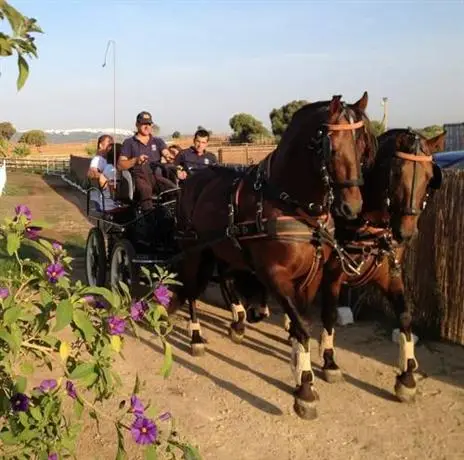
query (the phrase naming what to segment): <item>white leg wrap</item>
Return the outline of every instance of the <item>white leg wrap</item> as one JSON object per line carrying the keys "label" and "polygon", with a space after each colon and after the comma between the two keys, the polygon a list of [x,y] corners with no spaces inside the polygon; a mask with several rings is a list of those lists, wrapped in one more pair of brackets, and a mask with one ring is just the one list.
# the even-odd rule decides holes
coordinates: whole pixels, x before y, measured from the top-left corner
{"label": "white leg wrap", "polygon": [[333,349],[334,351],[334,341],[335,331],[333,328],[330,336],[328,332],[325,328],[323,328],[320,339],[319,346],[320,359],[323,361],[323,355],[325,350],[328,350]]}
{"label": "white leg wrap", "polygon": [[314,380],[314,375],[312,370],[310,352],[310,348],[309,339],[307,345],[308,350],[306,353],[304,346],[292,337],[291,340],[292,344],[291,359],[291,368],[294,375],[295,381],[297,386],[301,385],[302,381],[302,372],[311,372],[313,375],[313,382]]}
{"label": "white leg wrap", "polygon": [[284,316],[284,329],[287,331],[289,331],[291,323],[291,321],[288,315],[286,313]]}
{"label": "white leg wrap", "polygon": [[239,313],[243,313],[246,320],[246,312],[242,304],[232,304],[231,309],[233,320],[234,322],[238,322],[239,320]]}
{"label": "white leg wrap", "polygon": [[200,336],[202,335],[201,332],[200,322],[195,322],[189,321],[188,327],[189,335],[191,338],[193,334],[193,331],[198,331]]}
{"label": "white leg wrap", "polygon": [[401,372],[407,371],[407,364],[410,359],[414,360],[415,365],[413,370],[416,370],[418,367],[418,363],[415,357],[414,352],[414,341],[412,337],[410,341],[407,341],[406,335],[402,331],[399,335],[399,368]]}
{"label": "white leg wrap", "polygon": [[260,306],[259,309],[259,314],[267,318],[270,317],[270,311],[268,307],[269,306]]}

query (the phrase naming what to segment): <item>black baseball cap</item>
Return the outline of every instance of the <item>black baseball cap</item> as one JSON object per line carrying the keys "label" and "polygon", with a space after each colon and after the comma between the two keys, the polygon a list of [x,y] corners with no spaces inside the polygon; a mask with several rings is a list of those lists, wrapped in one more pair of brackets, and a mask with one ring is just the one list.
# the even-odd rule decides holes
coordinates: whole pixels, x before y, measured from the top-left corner
{"label": "black baseball cap", "polygon": [[136,122],[138,124],[153,124],[153,122],[152,117],[150,113],[146,111],[142,111],[137,115]]}

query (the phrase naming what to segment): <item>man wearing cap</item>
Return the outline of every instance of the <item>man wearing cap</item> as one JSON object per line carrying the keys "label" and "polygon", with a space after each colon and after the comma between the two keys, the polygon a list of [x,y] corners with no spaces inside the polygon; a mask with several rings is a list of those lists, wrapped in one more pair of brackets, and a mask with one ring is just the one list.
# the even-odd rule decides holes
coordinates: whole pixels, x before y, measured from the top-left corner
{"label": "man wearing cap", "polygon": [[121,155],[118,161],[118,169],[123,170],[132,169],[136,189],[138,192],[142,210],[149,210],[153,208],[152,196],[156,185],[156,180],[152,169],[149,163],[156,163],[161,161],[161,155],[169,155],[168,147],[162,138],[152,136],[152,127],[153,123],[151,113],[144,111],[137,115],[136,122],[137,133],[123,142],[121,151]]}
{"label": "man wearing cap", "polygon": [[198,129],[194,136],[193,142],[192,146],[180,152],[176,157],[174,161],[175,165],[181,166],[184,170],[179,173],[178,174],[179,179],[185,179],[187,175],[186,170],[192,170],[201,169],[218,163],[216,156],[211,152],[206,151],[209,139],[209,132],[203,129]]}

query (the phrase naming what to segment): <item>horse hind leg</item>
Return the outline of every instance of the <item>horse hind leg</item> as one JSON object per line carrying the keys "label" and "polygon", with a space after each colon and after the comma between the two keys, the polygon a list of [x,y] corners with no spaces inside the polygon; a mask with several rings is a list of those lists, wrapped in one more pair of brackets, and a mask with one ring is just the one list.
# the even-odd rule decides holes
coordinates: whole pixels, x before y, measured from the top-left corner
{"label": "horse hind leg", "polygon": [[224,280],[225,290],[228,294],[230,302],[229,306],[232,314],[232,321],[229,328],[229,335],[232,341],[236,343],[241,343],[245,335],[246,325],[245,326],[246,316],[246,310],[239,298],[236,291],[236,287],[233,278],[228,278]]}
{"label": "horse hind leg", "polygon": [[261,321],[270,317],[270,310],[268,306],[268,300],[267,291],[264,285],[257,281],[256,289],[259,293],[259,300],[260,304],[258,308],[247,308],[247,321],[250,323],[257,323]]}
{"label": "horse hind leg", "polygon": [[189,328],[189,333],[191,340],[191,352],[192,356],[203,356],[205,353],[205,348],[206,340],[202,336],[201,327],[197,317],[197,311],[196,300],[189,299],[189,309],[190,315]]}

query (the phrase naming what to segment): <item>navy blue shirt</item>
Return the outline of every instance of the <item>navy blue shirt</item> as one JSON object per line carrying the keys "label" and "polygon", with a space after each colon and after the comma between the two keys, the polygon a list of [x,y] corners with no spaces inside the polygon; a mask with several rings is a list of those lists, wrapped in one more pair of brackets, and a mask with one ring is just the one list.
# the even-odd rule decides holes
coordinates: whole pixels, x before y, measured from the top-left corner
{"label": "navy blue shirt", "polygon": [[202,155],[199,155],[193,147],[190,147],[180,152],[175,159],[175,164],[180,165],[187,169],[201,169],[209,166],[218,163],[216,156],[211,152],[204,151]]}
{"label": "navy blue shirt", "polygon": [[161,162],[161,151],[168,147],[162,138],[151,136],[147,144],[143,144],[135,135],[131,137],[126,139],[125,139],[122,145],[121,152],[121,156],[124,156],[130,159],[138,157],[144,154],[149,157],[149,162]]}

